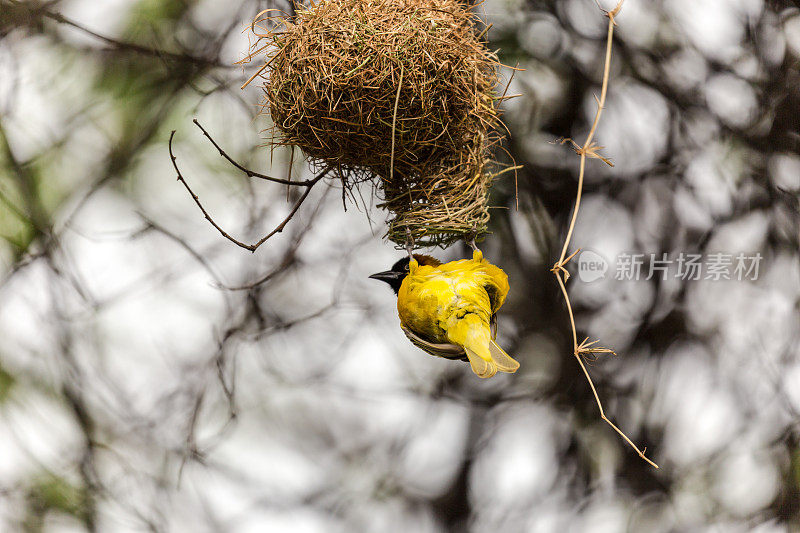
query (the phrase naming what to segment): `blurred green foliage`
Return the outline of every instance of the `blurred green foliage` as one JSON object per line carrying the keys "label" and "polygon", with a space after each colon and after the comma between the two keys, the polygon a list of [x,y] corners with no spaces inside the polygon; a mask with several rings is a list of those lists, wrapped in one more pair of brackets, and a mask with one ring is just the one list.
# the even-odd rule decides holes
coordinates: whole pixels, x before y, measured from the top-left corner
{"label": "blurred green foliage", "polygon": [[28,504],[27,514],[23,527],[25,532],[36,533],[43,530],[45,517],[51,512],[56,512],[66,514],[84,522],[88,520],[88,492],[82,487],[76,486],[63,478],[50,474],[43,474],[42,476],[34,480],[28,490],[27,496]]}
{"label": "blurred green foliage", "polygon": [[1,366],[0,367],[0,406],[4,403],[10,398],[12,390],[16,382],[16,380],[13,375],[12,375]]}

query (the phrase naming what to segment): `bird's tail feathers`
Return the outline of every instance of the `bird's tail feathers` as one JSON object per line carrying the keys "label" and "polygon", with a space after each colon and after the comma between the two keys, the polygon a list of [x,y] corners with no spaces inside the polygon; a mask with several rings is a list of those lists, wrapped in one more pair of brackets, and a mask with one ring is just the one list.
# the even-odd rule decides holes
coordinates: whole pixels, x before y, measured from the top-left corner
{"label": "bird's tail feathers", "polygon": [[493,361],[484,359],[479,355],[468,347],[464,347],[466,353],[472,370],[479,378],[489,378],[495,375],[498,369],[497,365]]}
{"label": "bird's tail feathers", "polygon": [[510,373],[514,373],[519,368],[520,363],[507,354],[494,340],[490,340],[489,346],[489,350],[492,360],[499,371]]}

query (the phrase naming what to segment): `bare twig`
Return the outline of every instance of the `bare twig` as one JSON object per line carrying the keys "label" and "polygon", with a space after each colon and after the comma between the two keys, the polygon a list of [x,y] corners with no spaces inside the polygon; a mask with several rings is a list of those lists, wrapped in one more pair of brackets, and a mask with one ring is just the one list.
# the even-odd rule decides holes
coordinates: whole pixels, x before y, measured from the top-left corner
{"label": "bare twig", "polygon": [[[179,170],[172,147],[173,139],[176,132],[172,130],[168,146],[172,164],[177,174],[177,178],[184,186],[190,194],[204,216],[221,235],[238,246],[253,252],[275,234],[280,233],[294,216],[310,193],[314,185],[325,177],[330,171],[332,167],[326,167],[312,179],[301,182],[289,182],[275,178],[265,178],[274,181],[294,185],[305,186],[306,189],[285,218],[269,233],[253,244],[247,244],[233,237],[220,227],[208,213]],[[203,130],[204,134],[208,137],[226,159],[249,176],[253,174],[256,178],[260,176],[237,163],[224,153],[208,134]],[[195,119],[196,124],[203,129],[199,124]]]}
{"label": "bare twig", "polygon": [[597,102],[597,112],[585,142],[580,146],[571,139],[562,139],[560,144],[571,143],[573,148],[580,157],[580,164],[575,205],[567,234],[559,259],[551,269],[555,276],[565,300],[568,312],[573,339],[573,348],[574,354],[589,384],[599,409],[601,418],[611,426],[637,453],[644,460],[657,469],[658,465],[645,456],[646,449],[641,450],[632,442],[628,436],[606,417],[601,401],[583,359],[587,354],[596,355],[602,353],[614,354],[612,349],[593,346],[597,341],[587,342],[588,338],[579,344],[577,340],[577,334],[574,316],[571,304],[565,284],[570,275],[564,266],[581,250],[577,250],[567,257],[567,252],[569,248],[581,202],[586,162],[587,158],[597,158],[612,166],[611,161],[599,154],[600,146],[593,142],[605,103],[607,93],[611,60],[614,28],[616,24],[615,19],[621,8],[624,0],[619,0],[614,9],[608,11],[604,11],[609,20],[601,94],[599,98],[595,97]]}
{"label": "bare twig", "polygon": [[218,151],[220,155],[224,158],[232,165],[243,172],[248,177],[261,179],[280,184],[303,187],[312,187],[318,180],[314,178],[302,181],[293,181],[290,179],[277,178],[253,171],[245,167],[230,157],[218,144],[202,126],[197,119],[193,119],[193,123],[198,127],[214,146]]}

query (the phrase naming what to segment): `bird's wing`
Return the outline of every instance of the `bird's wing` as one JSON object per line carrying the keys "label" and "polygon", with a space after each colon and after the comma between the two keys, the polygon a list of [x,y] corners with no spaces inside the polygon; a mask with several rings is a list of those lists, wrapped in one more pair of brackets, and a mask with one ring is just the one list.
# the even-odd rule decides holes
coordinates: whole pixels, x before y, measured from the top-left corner
{"label": "bird's wing", "polygon": [[[410,341],[416,346],[431,355],[447,359],[469,361],[465,349],[457,344],[443,343],[435,343],[426,340],[414,332],[409,328],[401,324],[401,329]],[[493,314],[490,323],[492,342],[497,337],[497,315]]]}
{"label": "bird's wing", "polygon": [[489,298],[492,313],[496,313],[503,304],[509,291],[508,277],[502,269],[490,263],[483,255],[481,251],[476,248],[473,252],[473,259],[448,263],[454,265],[458,263],[464,263],[456,268],[463,269],[470,269],[479,272],[484,279],[482,285]]}
{"label": "bird's wing", "polygon": [[492,313],[496,313],[503,304],[509,291],[508,277],[503,270],[485,261],[481,263],[481,269],[486,277],[483,287],[489,297]]}
{"label": "bird's wing", "polygon": [[401,328],[409,340],[416,346],[431,355],[448,359],[462,360],[466,360],[466,353],[462,347],[454,344],[444,343],[434,343],[427,341],[402,324]]}

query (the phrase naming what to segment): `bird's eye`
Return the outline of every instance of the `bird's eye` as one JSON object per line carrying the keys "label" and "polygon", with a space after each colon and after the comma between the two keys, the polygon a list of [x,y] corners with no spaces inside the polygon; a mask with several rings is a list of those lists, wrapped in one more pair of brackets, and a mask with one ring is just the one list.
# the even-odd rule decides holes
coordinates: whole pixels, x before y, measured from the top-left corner
{"label": "bird's eye", "polygon": [[406,271],[409,271],[410,265],[408,262],[404,267],[405,272]]}

